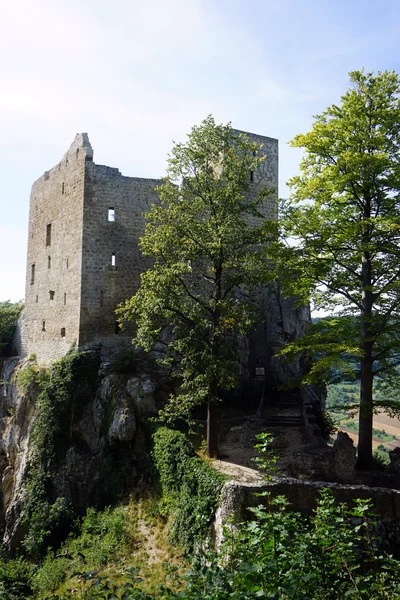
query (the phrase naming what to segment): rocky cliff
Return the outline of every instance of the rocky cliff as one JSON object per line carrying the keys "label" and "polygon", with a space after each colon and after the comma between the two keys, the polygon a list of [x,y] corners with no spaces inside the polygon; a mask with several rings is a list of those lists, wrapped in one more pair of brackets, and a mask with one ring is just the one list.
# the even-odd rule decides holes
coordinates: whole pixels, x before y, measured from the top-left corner
{"label": "rocky cliff", "polygon": [[[158,372],[152,377],[144,371],[139,374],[112,371],[109,364],[100,364],[91,386],[84,379],[66,382],[72,392],[63,396],[51,390],[54,373],[50,369],[50,380],[39,385],[37,380],[23,386],[21,373],[35,372],[40,369],[31,361],[14,358],[4,361],[1,375],[0,430],[0,466],[1,474],[0,517],[4,545],[10,549],[16,548],[31,526],[23,516],[23,508],[29,494],[45,494],[49,512],[53,510],[57,502],[75,514],[82,513],[88,505],[100,505],[115,500],[127,485],[132,487],[139,476],[144,477],[148,460],[145,423],[165,401],[166,391]],[[39,447],[49,445],[54,448]]]}

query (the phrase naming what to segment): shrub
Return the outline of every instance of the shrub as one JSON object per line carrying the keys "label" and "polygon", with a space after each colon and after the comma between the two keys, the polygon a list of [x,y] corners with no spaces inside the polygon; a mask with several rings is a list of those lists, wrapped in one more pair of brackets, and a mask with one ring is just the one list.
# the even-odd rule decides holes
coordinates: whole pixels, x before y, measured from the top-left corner
{"label": "shrub", "polygon": [[11,345],[16,325],[20,314],[24,307],[22,301],[14,303],[8,301],[0,302],[0,357],[9,355],[12,350]]}
{"label": "shrub", "polygon": [[163,498],[172,516],[171,536],[188,552],[196,551],[203,545],[215,512],[220,493],[225,477],[216,471],[208,464],[194,454],[193,448],[183,433],[165,428],[161,428],[154,434],[154,446],[153,455],[159,476]]}
{"label": "shrub", "polygon": [[67,531],[73,517],[73,507],[68,506],[64,498],[56,497],[53,482],[59,466],[71,441],[73,426],[80,416],[85,406],[94,394],[100,360],[98,354],[90,352],[78,352],[74,350],[57,362],[47,371],[38,378],[37,368],[32,365],[22,380],[37,383],[40,391],[36,404],[36,413],[31,440],[31,457],[25,486],[26,490],[23,521],[28,531],[23,543],[27,551],[34,556],[42,555],[50,541],[63,531]]}
{"label": "shrub", "polygon": [[28,600],[33,597],[32,594],[31,580],[33,572],[33,567],[22,558],[11,560],[0,559],[0,600]]}

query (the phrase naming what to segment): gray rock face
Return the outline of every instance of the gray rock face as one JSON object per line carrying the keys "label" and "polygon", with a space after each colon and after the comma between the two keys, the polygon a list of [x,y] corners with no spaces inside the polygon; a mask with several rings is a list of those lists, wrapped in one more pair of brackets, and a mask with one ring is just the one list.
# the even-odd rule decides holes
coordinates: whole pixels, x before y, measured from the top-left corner
{"label": "gray rock face", "polygon": [[154,395],[156,388],[155,384],[149,376],[144,375],[140,377],[133,377],[128,380],[126,387],[127,393],[132,400],[136,410],[139,416],[147,417],[148,416],[154,416],[157,412],[157,408]]}
{"label": "gray rock face", "polygon": [[[57,472],[52,481],[54,496],[63,498],[66,503],[72,503],[77,511],[84,511],[86,507],[98,501],[104,475],[104,462],[108,460],[114,448],[118,446],[118,452],[125,447],[132,463],[129,468],[133,483],[136,474],[135,459],[146,453],[145,441],[140,422],[157,412],[156,395],[156,386],[149,375],[135,377],[109,372],[109,364],[100,369],[100,382],[91,400],[82,408],[71,426],[69,446],[65,450],[64,456],[60,458]],[[26,366],[28,360],[10,359],[5,361],[0,377],[3,382],[0,387],[0,525],[4,545],[14,550],[21,542],[25,533],[22,522],[25,492],[25,483],[32,451],[31,444],[32,433],[35,420],[36,396],[22,396],[14,382],[13,373]]]}
{"label": "gray rock face", "polygon": [[137,428],[137,424],[135,415],[130,404],[124,397],[118,399],[112,422],[108,431],[108,439],[111,445],[117,442],[124,443],[131,442],[135,436]]}

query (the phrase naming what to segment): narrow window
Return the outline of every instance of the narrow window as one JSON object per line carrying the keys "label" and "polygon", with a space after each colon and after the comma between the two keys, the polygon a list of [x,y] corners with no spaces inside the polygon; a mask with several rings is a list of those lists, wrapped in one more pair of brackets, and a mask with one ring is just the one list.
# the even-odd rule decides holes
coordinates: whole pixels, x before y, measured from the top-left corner
{"label": "narrow window", "polygon": [[38,295],[36,295],[36,303],[38,303]]}
{"label": "narrow window", "polygon": [[115,211],[114,207],[110,207],[108,210],[108,221],[110,222],[114,222],[115,220]]}
{"label": "narrow window", "polygon": [[65,337],[66,335],[66,330],[63,326],[61,329],[61,337]]}
{"label": "narrow window", "polygon": [[69,266],[69,259],[67,256],[66,261],[66,267],[68,270]]}
{"label": "narrow window", "polygon": [[254,180],[254,171],[250,171],[250,181],[253,182]]}
{"label": "narrow window", "polygon": [[65,190],[65,185],[63,181],[62,186],[62,194],[64,194]]}
{"label": "narrow window", "polygon": [[46,246],[50,246],[51,244],[51,223],[48,223],[46,226]]}
{"label": "narrow window", "polygon": [[64,294],[64,307],[66,305],[67,295],[65,291]]}
{"label": "narrow window", "polygon": [[100,307],[103,307],[104,301],[104,292],[102,291],[100,291],[100,298],[99,303]]}
{"label": "narrow window", "polygon": [[115,321],[115,334],[117,334],[118,335],[120,331],[120,325],[118,321]]}
{"label": "narrow window", "polygon": [[111,266],[115,267],[116,265],[116,257],[115,253],[113,253],[111,259]]}
{"label": "narrow window", "polygon": [[79,152],[79,148],[77,148],[76,153],[76,158],[78,158]]}
{"label": "narrow window", "polygon": [[46,331],[46,323],[44,319],[42,322],[42,331]]}
{"label": "narrow window", "polygon": [[35,263],[32,263],[31,266],[31,285],[34,284],[35,280]]}
{"label": "narrow window", "polygon": [[48,259],[48,269],[52,268],[51,267],[51,257],[49,254]]}
{"label": "narrow window", "polygon": [[55,291],[51,290],[49,292],[50,300],[54,300]]}

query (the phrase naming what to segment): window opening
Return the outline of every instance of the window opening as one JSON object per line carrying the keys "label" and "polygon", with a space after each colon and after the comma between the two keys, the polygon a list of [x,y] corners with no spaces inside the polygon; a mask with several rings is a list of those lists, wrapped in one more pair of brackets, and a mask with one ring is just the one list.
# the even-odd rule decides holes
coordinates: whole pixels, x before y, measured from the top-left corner
{"label": "window opening", "polygon": [[46,226],[46,246],[50,246],[51,244],[51,223],[48,223]]}
{"label": "window opening", "polygon": [[66,304],[67,295],[66,292],[64,292],[64,307]]}
{"label": "window opening", "polygon": [[67,256],[66,261],[66,267],[68,270],[69,266],[69,259]]}
{"label": "window opening", "polygon": [[31,285],[34,284],[35,278],[35,263],[31,264]]}
{"label": "window opening", "polygon": [[110,207],[108,210],[108,221],[110,222],[114,222],[115,220],[115,211],[114,207]]}
{"label": "window opening", "polygon": [[100,291],[100,299],[99,303],[100,307],[103,307],[104,301],[104,292],[102,291]]}
{"label": "window opening", "polygon": [[54,300],[55,291],[51,290],[49,292],[50,300]]}
{"label": "window opening", "polygon": [[115,267],[116,265],[116,257],[115,253],[113,253],[111,259],[111,266]]}
{"label": "window opening", "polygon": [[115,334],[117,334],[117,336],[120,332],[120,325],[118,321],[115,321]]}
{"label": "window opening", "polygon": [[62,194],[64,194],[65,190],[65,185],[63,181],[62,186]]}
{"label": "window opening", "polygon": [[61,330],[61,337],[65,337],[66,335],[66,331],[65,327],[62,327]]}
{"label": "window opening", "polygon": [[49,254],[48,259],[48,269],[52,268],[51,267],[51,257]]}
{"label": "window opening", "polygon": [[254,180],[254,171],[250,171],[250,181],[253,182]]}
{"label": "window opening", "polygon": [[46,323],[44,319],[42,322],[42,331],[46,331]]}
{"label": "window opening", "polygon": [[38,295],[36,295],[36,303],[38,303]]}

